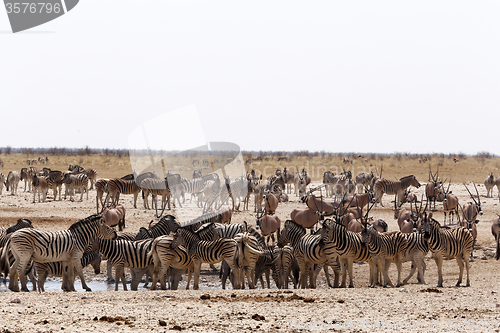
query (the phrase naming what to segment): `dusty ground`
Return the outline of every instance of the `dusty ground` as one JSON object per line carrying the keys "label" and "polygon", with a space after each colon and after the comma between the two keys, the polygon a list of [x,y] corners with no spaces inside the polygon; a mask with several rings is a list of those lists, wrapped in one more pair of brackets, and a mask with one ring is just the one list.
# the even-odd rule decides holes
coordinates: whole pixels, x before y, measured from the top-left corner
{"label": "dusty ground", "polygon": [[[410,330],[423,332],[434,331],[499,331],[500,303],[499,263],[494,259],[494,239],[490,232],[491,222],[498,216],[498,198],[485,198],[486,191],[482,184],[479,188],[485,214],[480,217],[478,243],[474,252],[475,261],[471,263],[471,287],[454,287],[458,276],[458,266],[454,260],[446,260],[444,266],[444,288],[435,289],[437,281],[437,268],[429,253],[425,278],[428,285],[418,285],[415,276],[403,288],[368,288],[368,265],[355,265],[355,289],[328,289],[320,273],[318,290],[276,290],[272,281],[273,289],[241,290],[220,290],[219,276],[208,271],[201,277],[201,291],[152,291],[140,288],[138,292],[109,291],[110,286],[105,281],[105,263],[102,264],[102,273],[96,277],[88,267],[86,273],[93,289],[103,291],[68,293],[59,292],[60,284],[58,280],[50,282],[52,292],[11,293],[2,285],[0,293],[1,311],[0,332],[37,332],[64,331],[73,332],[96,331],[164,331],[179,330],[204,332],[213,331],[291,331],[296,328],[317,330],[358,331]],[[11,196],[5,192],[0,197],[0,226],[8,226],[21,217],[30,218],[35,227],[46,230],[63,230],[78,220],[95,212],[95,191],[91,191],[89,201],[54,201],[50,194],[47,202],[33,204],[33,195],[23,192],[25,185],[21,185],[17,196]],[[122,196],[127,210],[127,231],[136,231],[153,219],[153,212],[142,209],[143,200],[138,198],[138,209],[133,209],[131,196]],[[390,231],[398,229],[393,217],[391,197],[384,196],[383,201],[386,208],[378,207],[372,210],[371,215],[388,221]],[[279,205],[277,213],[284,222],[293,208],[305,206],[292,194],[292,202]],[[255,218],[252,212],[236,212],[232,222],[254,222]],[[468,201],[463,185],[452,185],[453,192],[458,193],[461,203]],[[442,204],[438,203],[436,217],[441,222],[443,218]],[[396,280],[396,269],[392,265],[390,272],[392,280]],[[409,262],[403,265],[403,276],[409,273]],[[201,299],[203,295],[209,295],[209,299]],[[414,192],[423,193],[422,187]]]}

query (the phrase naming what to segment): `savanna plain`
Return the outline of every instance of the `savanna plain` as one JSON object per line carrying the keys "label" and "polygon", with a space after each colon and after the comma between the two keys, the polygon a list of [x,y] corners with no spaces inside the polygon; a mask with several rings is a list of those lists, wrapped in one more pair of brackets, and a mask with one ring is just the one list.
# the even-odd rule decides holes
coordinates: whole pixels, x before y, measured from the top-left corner
{"label": "savanna plain", "polygon": [[[292,170],[306,168],[312,179],[311,188],[321,184],[323,173],[328,170],[338,173],[343,169],[352,171],[353,175],[362,171],[383,171],[383,178],[394,179],[413,174],[423,186],[429,179],[429,164],[434,173],[439,165],[439,178],[451,180],[451,188],[462,204],[471,201],[463,183],[473,190],[472,182],[476,183],[484,214],[479,217],[477,242],[474,251],[474,261],[470,263],[471,287],[456,287],[459,270],[455,260],[445,260],[443,267],[444,287],[437,288],[437,268],[429,252],[425,260],[427,267],[425,274],[426,285],[417,283],[416,273],[405,286],[368,288],[368,264],[354,264],[354,288],[329,288],[322,271],[318,277],[318,289],[277,289],[271,278],[271,289],[262,289],[260,281],[256,290],[232,290],[229,282],[228,289],[222,290],[218,272],[212,272],[208,265],[203,264],[199,291],[186,290],[186,275],[177,290],[150,290],[139,285],[139,291],[114,290],[114,284],[107,284],[105,260],[101,264],[101,273],[96,276],[90,267],[85,268],[85,278],[94,291],[64,292],[60,291],[60,279],[55,278],[46,283],[47,292],[13,293],[1,282],[0,291],[1,312],[0,332],[94,332],[107,331],[130,332],[160,332],[183,331],[211,332],[258,331],[266,332],[291,331],[316,331],[369,332],[373,331],[468,332],[500,331],[500,275],[499,262],[495,260],[496,242],[490,231],[500,212],[497,188],[493,189],[493,196],[487,199],[484,179],[490,173],[499,174],[500,158],[488,156],[462,156],[428,155],[423,161],[420,156],[400,154],[385,156],[349,156],[325,154],[295,155],[283,162],[273,155],[249,160],[246,169],[254,168],[265,176],[285,167]],[[22,181],[15,196],[4,190],[0,197],[0,226],[10,226],[19,218],[30,218],[35,228],[50,231],[64,230],[75,222],[96,212],[96,191],[91,189],[88,201],[84,195],[82,201],[54,200],[51,190],[45,203],[33,203],[33,194],[26,191]],[[45,167],[63,171],[71,164],[96,169],[99,178],[121,177],[132,172],[128,156],[91,154],[87,155],[48,155],[49,160]],[[126,207],[126,231],[135,232],[141,227],[147,227],[154,216],[154,211],[144,209],[140,195],[134,210],[132,195],[122,195],[119,202]],[[387,221],[389,231],[399,230],[393,211],[393,196],[382,197],[383,207],[379,205],[370,211],[370,216]],[[4,174],[27,166],[26,159],[37,159],[39,155],[13,154],[2,154]],[[290,218],[291,210],[306,207],[292,192],[288,202],[280,203],[276,212],[282,222]],[[246,221],[251,225],[255,225],[253,197],[248,211],[233,211],[232,224]],[[198,167],[192,164],[193,157],[185,156],[168,167],[174,171],[178,168],[191,171]],[[442,203],[438,203],[434,217],[442,224],[444,217]],[[411,189],[420,199],[426,186]],[[392,265],[389,272],[392,281],[396,281],[396,266]],[[403,264],[403,278],[410,272],[410,262]],[[78,277],[74,286],[81,287]],[[176,215],[174,209],[166,213]],[[352,162],[344,162],[347,156]]]}

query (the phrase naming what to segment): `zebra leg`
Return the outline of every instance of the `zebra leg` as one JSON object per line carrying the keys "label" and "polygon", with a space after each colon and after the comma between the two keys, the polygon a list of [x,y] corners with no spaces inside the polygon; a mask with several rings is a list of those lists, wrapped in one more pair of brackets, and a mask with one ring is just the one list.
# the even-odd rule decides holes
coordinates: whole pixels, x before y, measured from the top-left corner
{"label": "zebra leg", "polygon": [[111,261],[107,260],[107,282],[110,283],[115,282],[114,278],[113,280],[112,269],[112,265]]}
{"label": "zebra leg", "polygon": [[[346,273],[350,274],[349,275],[349,288],[353,288],[354,287],[353,280],[353,259],[352,257],[348,257],[343,266],[343,278],[342,287],[345,288],[346,286]],[[346,269],[346,263],[347,265],[347,272]]]}
{"label": "zebra leg", "polygon": [[140,282],[142,277],[146,272],[148,268],[148,267],[144,268],[130,268],[132,269],[130,270],[134,272],[133,277],[131,283],[131,289],[132,291],[136,291],[138,290],[138,286]]}
{"label": "zebra leg", "polygon": [[[270,273],[269,269],[267,269],[264,271],[265,277],[266,275],[267,288],[270,289]],[[264,287],[263,282],[262,284],[262,279],[261,281],[262,287]]]}
{"label": "zebra leg", "polygon": [[387,285],[394,287],[394,286],[388,274],[391,262],[391,260],[387,259],[381,259],[380,262],[382,262],[382,267],[381,267],[384,277],[384,287],[387,287]]}
{"label": "zebra leg", "polygon": [[46,270],[40,271],[42,270],[37,270],[38,282],[38,292],[45,292],[44,285],[45,282],[47,277],[48,277],[48,271]]}
{"label": "zebra leg", "polygon": [[396,262],[395,262],[397,267],[398,273],[398,277],[396,287],[400,287],[401,285],[401,277],[402,265],[402,261],[401,254],[398,254],[396,257]]}
{"label": "zebra leg", "polygon": [[121,280],[123,285],[123,290],[126,291],[127,291],[127,289],[126,282],[124,272],[124,267],[120,264],[116,265],[115,266],[115,291],[119,291],[118,290],[119,281]]}
{"label": "zebra leg", "polygon": [[197,260],[194,263],[194,285],[193,290],[199,290],[199,281],[201,266],[201,261]]}
{"label": "zebra leg", "polygon": [[[411,269],[409,274],[403,281],[403,285],[408,283],[409,279],[413,276],[417,267],[417,265],[415,259],[412,259],[411,264]],[[420,267],[418,267],[418,271],[417,275],[420,279]]]}
{"label": "zebra leg", "polygon": [[[81,263],[81,259],[78,259],[74,261],[75,268],[77,273],[80,278],[82,286],[82,288],[86,290],[87,291],[92,291],[90,287],[87,286],[83,272]],[[74,290],[74,287],[73,288]]]}
{"label": "zebra leg", "polygon": [[189,290],[190,283],[192,276],[193,271],[193,267],[189,267],[188,270],[188,275],[186,287],[186,290]]}
{"label": "zebra leg", "polygon": [[[438,282],[437,287],[443,287],[443,283],[442,270],[443,259],[442,255],[435,253],[434,252],[433,257],[438,269]],[[458,262],[458,258],[457,256],[457,260]]]}
{"label": "zebra leg", "polygon": [[463,253],[463,257],[462,259],[462,254],[458,254],[460,255],[456,256],[456,260],[459,267],[459,276],[458,281],[456,284],[457,287],[459,287],[462,282],[464,266],[464,261],[467,262],[468,255],[467,257],[466,253]]}
{"label": "zebra leg", "polygon": [[[17,275],[19,279],[21,282],[21,291],[28,292],[29,292],[29,289],[27,287],[26,277],[27,269],[29,262],[29,260],[20,260],[19,267],[18,265],[17,271]],[[17,283],[17,276],[15,282]]]}

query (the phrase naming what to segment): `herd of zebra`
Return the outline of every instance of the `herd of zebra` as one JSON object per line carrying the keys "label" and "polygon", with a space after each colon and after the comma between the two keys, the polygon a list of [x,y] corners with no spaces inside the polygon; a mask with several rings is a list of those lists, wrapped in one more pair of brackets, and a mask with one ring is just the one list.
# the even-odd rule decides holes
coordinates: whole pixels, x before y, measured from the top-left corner
{"label": "herd of zebra", "polygon": [[[153,279],[151,289],[156,289],[159,279],[161,288],[177,289],[181,276],[187,271],[187,289],[194,271],[194,289],[198,289],[202,263],[214,264],[221,263],[221,282],[224,290],[228,276],[234,289],[255,288],[259,280],[264,288],[264,275],[269,289],[271,275],[278,288],[288,288],[290,279],[295,288],[315,288],[317,275],[323,268],[329,287],[346,287],[349,273],[349,287],[354,287],[353,262],[368,262],[370,271],[369,287],[394,285],[388,275],[390,263],[396,263],[398,274],[396,286],[407,283],[416,271],[418,283],[425,283],[425,256],[431,251],[438,270],[438,286],[443,287],[442,267],[444,257],[456,258],[459,268],[458,286],[462,284],[464,265],[466,269],[466,286],[470,286],[469,261],[477,235],[476,216],[482,213],[480,196],[476,189],[477,199],[469,192],[473,201],[462,208],[462,218],[456,227],[443,226],[433,218],[432,202],[450,203],[452,194],[438,175],[429,170],[429,181],[426,186],[426,205],[422,197],[419,208],[409,190],[409,186],[420,187],[418,180],[412,175],[393,181],[371,173],[359,173],[353,182],[350,171],[337,175],[325,171],[323,185],[308,189],[311,180],[306,171],[290,172],[285,168],[266,178],[256,176],[255,170],[232,181],[226,177],[222,185],[218,175],[195,171],[191,180],[169,172],[164,179],[150,173],[128,175],[121,178],[95,180],[96,170],[70,166],[69,171],[62,173],[49,170],[45,176],[31,168],[24,170],[23,181],[29,174],[35,194],[41,177],[56,194],[55,179],[60,179],[71,195],[78,185],[67,180],[82,179],[81,195],[88,192],[87,185],[92,178],[97,192],[96,202],[98,213],[76,223],[67,230],[58,232],[46,232],[34,228],[29,220],[23,219],[8,229],[0,229],[0,271],[9,276],[9,289],[17,291],[21,281],[21,290],[28,291],[26,277],[30,277],[34,288],[44,291],[44,282],[48,275],[63,276],[62,290],[74,291],[75,273],[80,276],[83,289],[89,290],[81,268],[90,263],[98,274],[101,259],[107,259],[108,279],[112,279],[111,269],[115,268],[115,290],[119,289],[119,281],[127,291],[124,269],[129,268],[132,276],[131,289],[136,290],[145,273]],[[232,211],[243,203],[243,210],[248,210],[249,197],[252,193],[255,199],[256,227],[251,223],[231,223],[231,218],[220,213],[195,223],[179,223],[173,215],[158,216],[157,222],[133,232],[115,232],[103,218],[99,206],[108,206],[108,200],[117,205],[120,194],[134,194],[134,209],[140,190],[144,193],[144,208],[149,208],[148,196],[162,196],[163,211],[172,198],[173,204],[182,207],[181,199],[188,193],[206,208],[218,201],[222,205],[232,198]],[[387,232],[387,224],[381,220],[375,221],[368,215],[377,204],[382,205],[382,194],[395,195],[394,210],[401,231]],[[279,202],[287,202],[292,186],[305,208],[293,210],[283,226],[275,214]],[[402,264],[411,260],[411,272],[401,281]],[[499,240],[500,224],[496,223],[495,239]],[[329,268],[334,271],[334,283],[330,282]],[[402,207],[405,202],[410,202],[410,211]],[[326,195],[315,195],[324,188]],[[497,259],[500,253],[497,242]]]}

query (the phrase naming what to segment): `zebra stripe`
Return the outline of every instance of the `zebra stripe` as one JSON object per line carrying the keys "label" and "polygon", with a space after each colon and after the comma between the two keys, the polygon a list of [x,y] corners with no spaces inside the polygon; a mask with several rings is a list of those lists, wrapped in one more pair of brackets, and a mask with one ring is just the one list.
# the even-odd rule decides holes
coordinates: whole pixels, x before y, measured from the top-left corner
{"label": "zebra stripe", "polygon": [[163,208],[165,204],[168,200],[168,209],[171,210],[170,201],[170,189],[168,188],[168,184],[166,180],[151,178],[147,178],[141,181],[141,187],[143,191],[144,207],[146,209],[150,209],[148,199],[150,193],[152,196],[152,207],[154,204],[157,209],[156,202],[156,198],[158,195],[162,196],[161,207]]}
{"label": "zebra stripe", "polygon": [[87,176],[83,173],[79,174],[72,174],[66,173],[63,177],[62,181],[65,185],[66,189],[65,198],[69,190],[70,200],[73,200],[73,196],[75,189],[80,189],[81,195],[80,201],[84,200],[83,199],[83,193],[86,192],[87,194],[87,201],[88,199],[88,184],[89,180]]}
{"label": "zebra stripe", "polygon": [[137,241],[99,239],[95,240],[98,242],[99,250],[115,268],[115,291],[117,291],[120,278],[123,285],[123,290],[127,291],[124,268],[131,268],[132,277],[131,290],[136,291],[141,278],[148,268],[152,271],[154,267],[153,264],[152,257],[148,255],[151,251],[152,239]]}
{"label": "zebra stripe", "polygon": [[5,182],[6,190],[9,191],[9,187],[10,187],[11,195],[16,195],[17,193],[18,184],[20,180],[20,174],[16,171],[10,171],[7,177]]}
{"label": "zebra stripe", "polygon": [[428,243],[434,259],[438,268],[438,287],[442,287],[443,280],[442,271],[443,257],[455,257],[460,270],[458,282],[457,281],[456,287],[461,285],[463,273],[463,261],[465,261],[467,276],[466,286],[470,286],[469,271],[469,262],[467,259],[472,251],[473,245],[473,238],[471,234],[466,228],[460,227],[450,229],[445,227],[441,227],[439,223],[432,218],[432,212],[428,215],[424,212],[422,220],[422,232],[424,238]]}
{"label": "zebra stripe", "polygon": [[32,179],[33,197],[33,203],[35,203],[35,199],[37,192],[38,194],[38,201],[40,204],[40,194],[42,194],[43,198],[42,202],[45,202],[47,195],[49,187],[46,177],[42,176],[38,176],[35,174]]}
{"label": "zebra stripe", "polygon": [[166,215],[160,219],[155,225],[148,230],[148,229],[141,227],[139,233],[136,235],[135,240],[141,240],[151,238],[156,238],[163,235],[167,235],[173,232],[177,231],[177,229],[181,226],[175,221],[175,217],[171,215]]}
{"label": "zebra stripe", "polygon": [[406,284],[408,281],[414,274],[416,270],[418,271],[417,276],[418,282],[422,284],[426,284],[424,277],[426,266],[424,259],[426,255],[429,251],[429,245],[423,238],[422,234],[415,232],[411,233],[403,233],[407,240],[408,246],[403,259],[402,258],[402,262],[412,261],[410,274],[403,280],[403,284]]}
{"label": "zebra stripe", "polygon": [[306,274],[309,274],[310,280],[310,287],[315,289],[315,280],[313,274],[313,264],[324,265],[331,266],[336,274],[337,275],[340,268],[338,262],[338,258],[334,244],[331,242],[324,243],[321,235],[316,235],[306,234],[305,228],[290,220],[285,221],[285,227],[280,235],[279,244],[283,244],[289,242],[294,249],[294,256],[297,260],[300,271],[300,275],[299,279],[301,284],[301,288],[305,289],[307,285],[307,281]]}
{"label": "zebra stripe", "polygon": [[[73,267],[76,267],[82,283],[82,287],[88,291],[91,289],[86,285],[83,274],[80,259],[85,251],[93,242],[96,237],[109,238],[116,238],[116,232],[104,223],[101,215],[92,215],[87,218],[75,223],[67,230],[56,232],[47,232],[35,229],[24,228],[13,233],[4,249],[11,249],[16,261],[10,268],[10,279],[9,288],[14,291],[19,291],[19,287],[17,283],[19,277],[21,278],[22,290],[27,292],[27,288],[24,279],[27,266],[30,260],[41,262],[63,261],[65,266],[70,266],[63,277],[63,288],[67,285],[69,290],[74,291],[74,274]],[[1,260],[5,260],[3,255],[5,251],[3,251]]]}
{"label": "zebra stripe", "polygon": [[47,178],[48,185],[53,191],[54,200],[55,202],[57,195],[59,189],[59,201],[61,201],[62,185],[63,173],[60,171],[56,170],[52,170],[48,173]]}
{"label": "zebra stripe", "polygon": [[[354,287],[353,280],[353,262],[364,262],[368,261],[370,268],[370,275],[373,271],[373,266],[370,253],[367,246],[362,242],[362,238],[360,234],[353,232],[347,230],[343,224],[335,223],[324,223],[322,228],[320,230],[324,243],[331,242],[334,246],[339,257],[342,269],[342,278],[341,287],[346,288],[346,277],[349,272],[349,288]],[[371,284],[373,281],[369,280]]]}
{"label": "zebra stripe", "polygon": [[[379,262],[384,279],[383,287],[386,287],[387,285],[394,286],[391,281],[388,275],[388,271],[392,258],[395,261],[398,272],[398,278],[396,287],[400,286],[401,264],[404,254],[408,247],[408,244],[404,234],[398,231],[388,233],[380,234],[373,226],[365,224],[363,227],[361,234],[363,243],[367,244],[369,250],[371,255],[374,266]],[[377,280],[377,273],[374,269],[372,273],[372,283]]]}
{"label": "zebra stripe", "polygon": [[277,246],[274,249],[274,258],[275,258],[272,269],[273,271],[273,278],[276,284],[279,289],[288,289],[290,275],[293,273],[292,281],[295,289],[297,286],[299,278],[299,267],[297,261],[293,255],[293,248],[289,245],[285,245],[282,249]]}
{"label": "zebra stripe", "polygon": [[97,172],[96,170],[91,168],[86,168],[88,169],[84,169],[83,173],[85,173],[88,178],[90,182],[90,190],[94,189],[94,183],[96,182],[97,176]]}
{"label": "zebra stripe", "polygon": [[[44,286],[45,280],[49,276],[63,277],[63,262],[49,262],[45,263],[35,262],[35,265],[38,282],[38,292],[45,292]],[[101,253],[95,252],[82,257],[81,262],[82,268],[83,268],[91,264],[94,269],[95,274],[100,274]]]}
{"label": "zebra stripe", "polygon": [[119,178],[109,179],[108,184],[108,191],[109,199],[111,199],[113,204],[118,204],[119,200],[120,194],[134,194],[134,208],[136,208],[137,197],[141,189],[137,184],[135,180],[124,180]]}
{"label": "zebra stripe", "polygon": [[103,195],[108,192],[108,188],[107,186],[108,180],[106,179],[98,179],[95,183],[96,195],[96,199],[97,211],[99,211],[99,202],[100,202],[102,207],[104,207]]}
{"label": "zebra stripe", "polygon": [[[214,264],[226,259],[226,261],[237,277],[239,273],[239,269],[238,258],[239,260],[238,246],[237,242],[233,239],[224,238],[213,241],[203,241],[194,233],[184,228],[179,228],[174,235],[174,240],[172,243],[172,247],[176,247],[183,244],[187,249],[193,261],[194,267],[194,290],[199,290],[199,278],[202,263]],[[239,288],[238,284],[235,288]]]}
{"label": "zebra stripe", "polygon": [[255,289],[255,270],[256,264],[260,256],[265,255],[265,254],[259,244],[258,239],[254,236],[247,232],[237,234],[234,238],[238,245],[239,259],[239,263],[241,267],[239,274],[238,280],[237,284],[243,288],[244,288],[245,284],[244,278],[246,274],[248,284],[250,289]]}
{"label": "zebra stripe", "polygon": [[402,201],[404,197],[404,191],[411,185],[416,187],[420,187],[420,183],[419,183],[414,175],[410,175],[402,178],[398,181],[394,181],[386,179],[377,179],[374,184],[374,197],[371,202],[382,202],[379,201],[382,197],[384,193],[391,195],[397,195],[398,203]]}
{"label": "zebra stripe", "polygon": [[166,276],[168,268],[171,267],[177,269],[188,269],[188,278],[186,287],[187,291],[189,288],[193,267],[193,262],[185,247],[180,246],[172,248],[173,236],[160,236],[154,240],[151,249],[151,254],[154,264],[152,283],[151,290],[155,290],[159,275],[161,289],[166,290]]}

